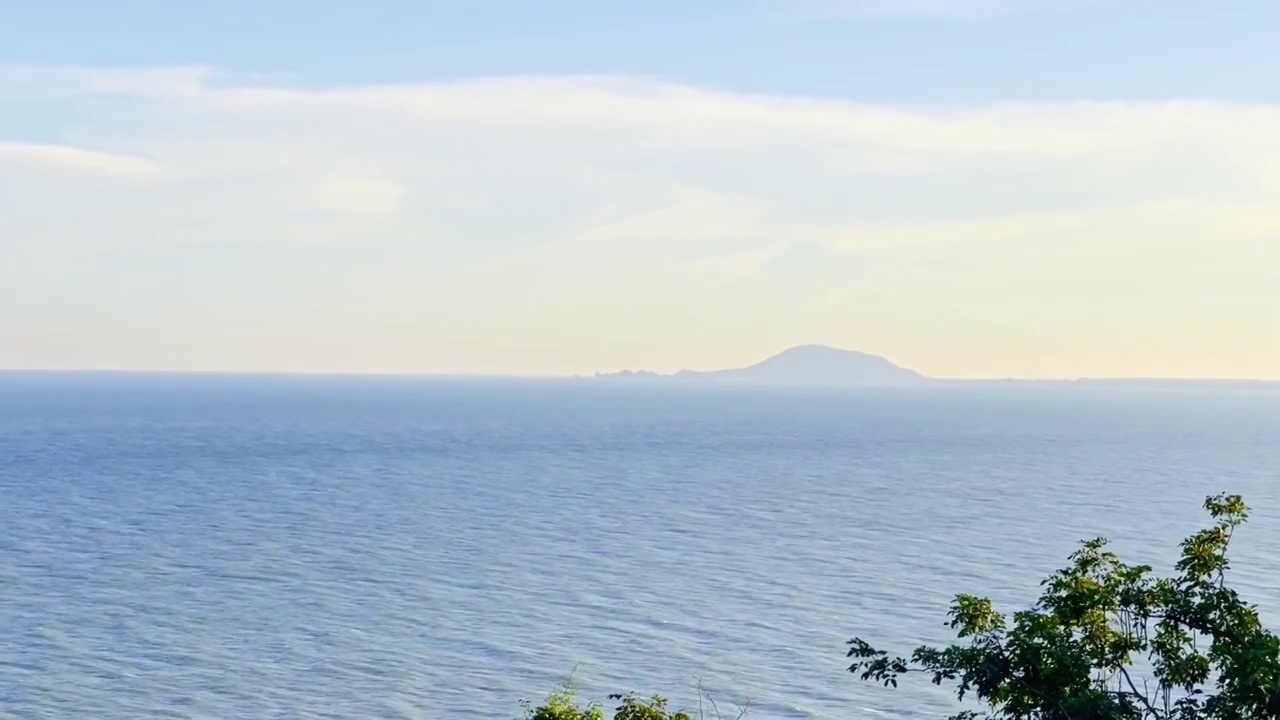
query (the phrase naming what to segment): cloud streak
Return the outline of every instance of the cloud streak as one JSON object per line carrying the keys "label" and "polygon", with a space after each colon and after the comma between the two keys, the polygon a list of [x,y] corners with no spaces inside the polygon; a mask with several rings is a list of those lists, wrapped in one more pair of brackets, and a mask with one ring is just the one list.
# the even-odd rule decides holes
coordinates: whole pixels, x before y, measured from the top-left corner
{"label": "cloud streak", "polygon": [[69,146],[34,143],[0,142],[0,166],[15,168],[45,169],[73,173],[88,173],[107,177],[128,178],[144,178],[155,177],[159,172],[159,167],[154,163],[142,158],[83,149]]}

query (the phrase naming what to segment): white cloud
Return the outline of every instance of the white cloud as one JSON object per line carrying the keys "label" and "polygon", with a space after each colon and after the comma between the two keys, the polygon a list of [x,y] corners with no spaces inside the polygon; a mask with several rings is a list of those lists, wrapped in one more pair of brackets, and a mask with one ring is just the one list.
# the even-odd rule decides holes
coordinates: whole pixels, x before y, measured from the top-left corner
{"label": "white cloud", "polygon": [[[206,69],[58,70],[9,68],[0,72],[0,109],[16,113],[55,96],[80,112],[59,145],[34,145],[12,137],[0,146],[0,288],[0,314],[54,334],[93,323],[146,345],[150,327],[172,327],[173,341],[204,329],[199,352],[226,346],[225,366],[270,365],[263,357],[314,358],[333,332],[400,367],[485,366],[475,348],[518,345],[525,353],[502,353],[492,369],[589,370],[612,365],[680,365],[690,348],[655,346],[656,333],[721,333],[704,365],[757,354],[795,332],[887,352],[897,342],[901,361],[931,359],[942,319],[1015,324],[1040,316],[1070,327],[1101,303],[1133,303],[1129,322],[1154,327],[1153,304],[1134,302],[1133,292],[1174,299],[1200,267],[1230,278],[1215,297],[1258,323],[1280,318],[1280,298],[1245,301],[1244,288],[1257,287],[1267,262],[1280,264],[1280,241],[1271,245],[1280,197],[1280,107],[1211,102],[1009,103],[968,107],[911,107],[731,93],[650,79],[599,77],[517,77],[434,83],[306,89],[239,80]],[[1000,289],[1023,282],[1031,296],[1011,305]],[[1101,282],[1106,291],[1085,302],[1067,292]],[[106,298],[87,307],[75,303],[78,293]],[[950,367],[979,367],[958,352]],[[1109,284],[1116,271],[1134,274],[1130,282]],[[1031,368],[1030,351],[1007,371]]]}
{"label": "white cloud", "polygon": [[36,67],[0,65],[0,98],[12,101],[42,101],[66,98],[115,97],[139,98],[154,97],[172,100],[184,96],[190,96],[202,94],[219,75],[213,68],[202,66],[146,68]]}
{"label": "white cloud", "polygon": [[157,176],[159,169],[156,164],[145,159],[60,145],[32,143],[0,142],[0,167],[24,168],[30,171],[48,170],[58,172],[94,174],[120,178],[145,178]]}
{"label": "white cloud", "polygon": [[381,214],[394,212],[400,208],[408,190],[396,182],[374,178],[348,177],[339,175],[322,179],[313,186],[312,192],[318,209],[357,214]]}

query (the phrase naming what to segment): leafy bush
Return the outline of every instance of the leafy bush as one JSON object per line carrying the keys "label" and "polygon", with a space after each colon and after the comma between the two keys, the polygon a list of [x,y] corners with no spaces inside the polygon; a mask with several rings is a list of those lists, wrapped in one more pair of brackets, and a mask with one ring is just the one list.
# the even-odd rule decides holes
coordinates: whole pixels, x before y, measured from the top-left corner
{"label": "leafy bush", "polygon": [[[1123,564],[1102,539],[1087,540],[1071,558],[1071,564],[1043,581],[1044,593],[1031,609],[1013,614],[1012,624],[985,598],[959,594],[950,609],[950,625],[966,643],[940,649],[922,645],[908,658],[891,657],[857,637],[850,641],[851,673],[896,687],[900,676],[910,672],[926,672],[936,685],[955,683],[958,698],[973,695],[989,707],[986,716],[1003,720],[1259,720],[1280,718],[1280,640],[1262,626],[1256,609],[1226,585],[1227,552],[1234,530],[1246,521],[1249,510],[1239,495],[1207,497],[1204,506],[1216,523],[1184,540],[1175,577],[1154,577],[1151,566]],[[1141,658],[1148,660],[1155,679],[1154,688],[1135,681],[1134,663]],[[982,717],[975,711],[952,715],[952,720]]]}
{"label": "leafy bush", "polygon": [[[525,710],[525,720],[605,720],[604,710],[600,704],[593,703],[581,708],[577,705],[575,688],[570,680],[553,690],[542,704],[535,708],[527,701],[520,701]],[[609,695],[609,699],[620,703],[614,708],[613,720],[694,720],[695,716],[683,711],[668,710],[666,698],[657,695],[643,698],[633,693]],[[696,717],[700,720],[722,720],[719,710],[700,685],[698,689],[699,703]],[[746,716],[747,708],[742,708],[736,718],[740,719]]]}

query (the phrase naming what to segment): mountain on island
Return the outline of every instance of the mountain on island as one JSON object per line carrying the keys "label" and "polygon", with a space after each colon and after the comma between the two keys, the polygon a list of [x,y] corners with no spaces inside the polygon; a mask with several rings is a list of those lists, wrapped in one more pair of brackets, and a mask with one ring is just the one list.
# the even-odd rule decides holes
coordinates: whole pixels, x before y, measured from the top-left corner
{"label": "mountain on island", "polygon": [[743,383],[767,385],[814,385],[833,386],[872,385],[914,385],[926,382],[927,378],[913,370],[901,367],[881,357],[860,352],[819,345],[801,345],[784,351],[748,367],[710,371],[681,370],[673,375],[661,375],[646,371],[597,374],[597,379],[733,383]]}

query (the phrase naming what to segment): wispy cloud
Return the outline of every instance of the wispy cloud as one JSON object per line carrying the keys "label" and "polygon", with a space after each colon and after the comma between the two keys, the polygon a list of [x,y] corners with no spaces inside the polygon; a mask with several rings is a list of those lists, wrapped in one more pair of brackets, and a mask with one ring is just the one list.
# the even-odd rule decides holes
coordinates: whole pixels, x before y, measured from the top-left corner
{"label": "wispy cloud", "polygon": [[[1222,313],[1280,323],[1280,296],[1266,299],[1264,268],[1280,266],[1280,243],[1269,239],[1280,197],[1280,108],[1274,105],[1209,102],[1009,103],[977,106],[913,107],[734,93],[649,79],[609,77],[508,77],[465,81],[311,89],[240,79],[201,69],[7,69],[0,71],[0,109],[14,114],[54,96],[78,110],[60,143],[39,145],[10,136],[0,148],[0,312],[10,338],[79,327],[114,328],[122,343],[157,348],[151,328],[165,327],[173,365],[201,356],[220,366],[266,366],[271,356],[341,368],[475,366],[479,369],[580,370],[639,363],[670,370],[690,349],[652,343],[663,332],[714,339],[699,346],[707,366],[756,355],[796,333],[880,349],[934,372],[974,372],[990,359],[992,329],[1049,323],[1055,343],[1086,343],[1088,316],[1107,311],[1162,337],[1192,331],[1171,321],[1195,287]],[[993,373],[1069,372],[1035,364],[1049,349],[1043,345],[1005,356]],[[1280,339],[1242,356],[1240,369],[1280,366]],[[965,323],[988,343],[937,354]],[[496,343],[522,351],[497,353],[494,367],[475,360]],[[22,362],[56,364],[66,347]],[[1214,291],[1198,282],[1213,272]]]}
{"label": "wispy cloud", "polygon": [[184,96],[202,94],[219,75],[215,69],[207,66],[193,66],[145,68],[40,67],[0,65],[0,97],[12,101],[35,101],[68,98],[111,97],[143,98],[156,97],[171,100]]}
{"label": "wispy cloud", "polygon": [[138,178],[154,177],[159,171],[158,165],[145,159],[122,154],[93,151],[69,146],[38,143],[0,142],[0,165],[15,167],[26,166],[34,170],[43,169],[61,170],[73,173],[90,173],[113,177]]}

